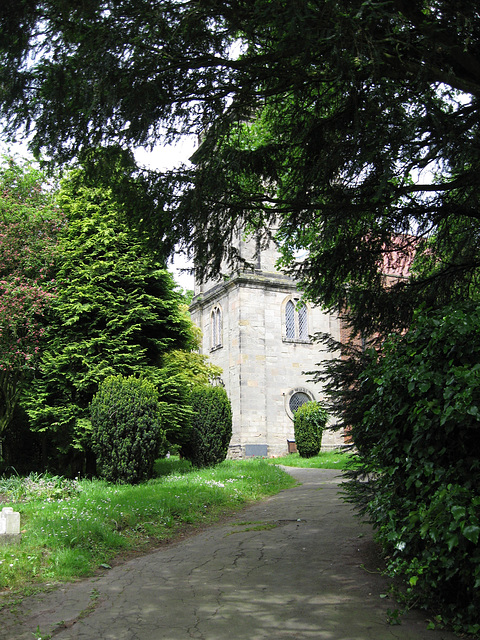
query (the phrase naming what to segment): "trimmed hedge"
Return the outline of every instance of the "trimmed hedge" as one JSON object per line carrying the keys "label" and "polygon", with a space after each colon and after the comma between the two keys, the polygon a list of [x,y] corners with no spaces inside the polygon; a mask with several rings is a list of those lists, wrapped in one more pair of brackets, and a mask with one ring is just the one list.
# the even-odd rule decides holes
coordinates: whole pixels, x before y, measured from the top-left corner
{"label": "trimmed hedge", "polygon": [[325,409],[317,402],[312,401],[302,405],[294,412],[294,426],[295,440],[298,452],[300,456],[306,458],[316,456],[320,451],[323,432],[328,419],[328,415]]}
{"label": "trimmed hedge", "polygon": [[194,466],[201,467],[212,466],[225,460],[232,435],[232,415],[230,402],[226,393],[222,387],[205,386],[195,388],[191,393],[190,400],[193,412],[192,423],[192,433],[190,441],[182,448],[182,455],[192,462]]}
{"label": "trimmed hedge", "polygon": [[92,426],[92,448],[96,456],[98,475],[109,481],[136,484],[152,477],[154,463],[165,437],[164,431],[160,427],[160,415],[157,390],[153,384],[145,380],[134,377],[124,377],[120,375],[107,377],[101,384],[90,405],[90,411]]}

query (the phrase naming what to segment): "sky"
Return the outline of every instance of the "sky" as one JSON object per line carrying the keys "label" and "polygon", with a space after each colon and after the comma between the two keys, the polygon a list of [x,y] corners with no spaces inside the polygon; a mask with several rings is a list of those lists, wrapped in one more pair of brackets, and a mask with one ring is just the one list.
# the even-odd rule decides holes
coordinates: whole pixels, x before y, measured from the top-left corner
{"label": "sky", "polygon": [[[135,152],[136,160],[142,165],[154,169],[169,169],[183,162],[187,162],[195,150],[197,145],[197,139],[193,137],[189,137],[184,139],[175,146],[157,147],[151,151],[143,149],[137,149]],[[192,274],[181,273],[181,268],[192,267],[191,262],[188,262],[184,256],[177,254],[174,257],[173,263],[169,267],[173,273],[176,281],[183,289],[189,290],[193,290],[194,286],[194,278]]]}

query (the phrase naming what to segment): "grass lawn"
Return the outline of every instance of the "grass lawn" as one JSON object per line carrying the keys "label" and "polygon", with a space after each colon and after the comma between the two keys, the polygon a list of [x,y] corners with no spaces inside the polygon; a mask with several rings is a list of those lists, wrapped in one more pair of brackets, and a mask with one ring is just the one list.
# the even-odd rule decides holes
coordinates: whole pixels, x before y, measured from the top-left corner
{"label": "grass lawn", "polygon": [[0,506],[10,506],[21,515],[22,538],[20,543],[0,546],[0,594],[25,593],[33,587],[92,575],[100,568],[108,569],[116,558],[148,550],[188,529],[211,523],[251,502],[276,493],[295,484],[291,477],[265,460],[227,461],[213,468],[199,471],[186,462],[172,458],[157,461],[156,468],[157,477],[144,484],[134,486],[107,483],[99,480],[68,480],[33,473],[27,478],[0,478]]}
{"label": "grass lawn", "polygon": [[286,466],[308,468],[343,469],[345,469],[351,457],[350,454],[340,450],[330,451],[320,452],[319,455],[308,458],[303,458],[297,453],[288,454],[282,457],[274,458],[267,460],[271,464],[280,464]]}

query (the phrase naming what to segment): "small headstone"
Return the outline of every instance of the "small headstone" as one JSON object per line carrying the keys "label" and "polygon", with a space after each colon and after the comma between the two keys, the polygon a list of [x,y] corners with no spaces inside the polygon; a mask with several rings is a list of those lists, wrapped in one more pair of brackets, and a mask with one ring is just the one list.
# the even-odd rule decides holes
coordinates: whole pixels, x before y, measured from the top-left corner
{"label": "small headstone", "polygon": [[14,511],[12,507],[4,507],[0,514],[0,544],[5,543],[20,542],[20,513]]}

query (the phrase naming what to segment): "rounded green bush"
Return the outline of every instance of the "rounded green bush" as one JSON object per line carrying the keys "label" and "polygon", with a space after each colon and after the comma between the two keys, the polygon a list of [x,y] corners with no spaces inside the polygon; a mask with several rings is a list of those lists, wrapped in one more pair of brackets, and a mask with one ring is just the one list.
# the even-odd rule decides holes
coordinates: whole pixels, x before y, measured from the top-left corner
{"label": "rounded green bush", "polygon": [[325,426],[328,419],[328,415],[325,409],[317,402],[312,401],[302,405],[294,412],[294,428],[295,440],[298,452],[301,457],[308,458],[317,455],[320,451],[323,432]]}
{"label": "rounded green bush", "polygon": [[198,467],[212,466],[225,460],[232,435],[232,415],[230,402],[226,392],[222,387],[202,386],[192,390],[190,400],[193,412],[192,423],[192,434],[189,442],[182,449],[182,455]]}
{"label": "rounded green bush", "polygon": [[160,425],[160,414],[158,400],[158,393],[154,385],[143,379],[119,376],[107,377],[101,384],[90,405],[90,413],[92,425],[92,448],[96,456],[98,476],[112,482],[138,483],[146,480],[152,476],[154,463],[165,437]]}

